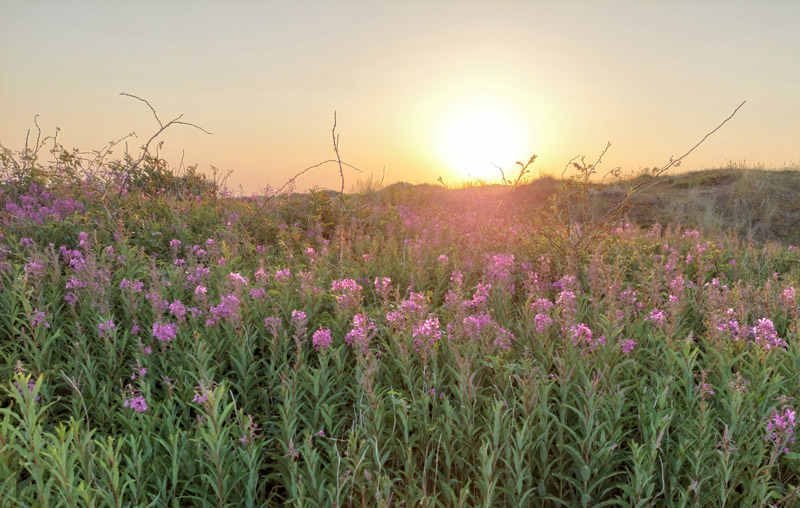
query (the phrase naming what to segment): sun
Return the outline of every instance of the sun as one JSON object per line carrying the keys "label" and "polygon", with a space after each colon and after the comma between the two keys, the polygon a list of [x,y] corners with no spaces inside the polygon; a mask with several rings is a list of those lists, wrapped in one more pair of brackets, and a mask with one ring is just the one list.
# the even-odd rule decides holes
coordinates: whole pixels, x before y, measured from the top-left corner
{"label": "sun", "polygon": [[531,150],[529,129],[525,121],[508,108],[501,105],[468,103],[454,107],[442,115],[439,124],[437,146],[439,158],[452,169],[455,174],[467,180],[480,180],[488,182],[495,182],[501,180],[502,176],[498,166],[509,176],[508,171],[514,171],[514,162],[528,157],[524,155]]}

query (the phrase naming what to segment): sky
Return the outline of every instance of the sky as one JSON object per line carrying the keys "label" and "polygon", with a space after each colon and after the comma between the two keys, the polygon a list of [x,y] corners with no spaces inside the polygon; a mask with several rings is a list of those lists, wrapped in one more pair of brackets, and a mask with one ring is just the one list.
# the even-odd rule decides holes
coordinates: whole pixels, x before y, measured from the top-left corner
{"label": "sky", "polygon": [[[560,175],[567,162],[578,154],[593,162],[609,141],[612,145],[598,171],[620,167],[633,174],[682,155],[746,100],[736,116],[685,160],[680,171],[719,167],[731,162],[775,168],[800,165],[800,2],[681,1],[366,1],[216,2],[0,1],[0,144],[20,150],[36,116],[45,135],[60,127],[59,139],[67,148],[98,149],[135,131],[136,137],[127,139],[129,153],[135,153],[159,127],[147,105],[119,93],[133,94],[150,102],[164,123],[178,116],[214,134],[176,124],[163,133],[161,156],[173,166],[196,163],[200,172],[231,171],[227,186],[246,194],[270,192],[313,164],[335,158],[331,132],[335,111],[341,159],[363,171],[345,168],[346,189],[354,189],[359,181],[433,183],[441,177],[448,185],[475,179],[490,181],[515,174],[515,162],[537,154],[531,175]],[[297,177],[296,190],[341,187],[338,167],[329,163]],[[122,157],[126,149],[121,145],[113,155]]]}

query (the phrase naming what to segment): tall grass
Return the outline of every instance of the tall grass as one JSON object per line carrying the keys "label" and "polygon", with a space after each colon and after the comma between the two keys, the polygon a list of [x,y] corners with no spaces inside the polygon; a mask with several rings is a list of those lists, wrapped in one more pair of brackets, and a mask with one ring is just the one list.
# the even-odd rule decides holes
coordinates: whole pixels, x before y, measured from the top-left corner
{"label": "tall grass", "polygon": [[[0,494],[5,503],[22,506],[750,506],[797,504],[798,458],[793,435],[800,377],[797,249],[674,227],[619,225],[579,253],[553,254],[548,237],[560,226],[546,215],[472,213],[452,202],[380,200],[372,182],[358,195],[345,196],[347,215],[341,215],[337,195],[321,192],[263,201],[225,197],[189,179],[164,191],[151,185],[159,168],[145,165],[111,209],[98,193],[84,192],[80,179],[67,181],[6,179],[0,195],[4,207],[0,281]],[[258,210],[258,222],[244,220]]]}

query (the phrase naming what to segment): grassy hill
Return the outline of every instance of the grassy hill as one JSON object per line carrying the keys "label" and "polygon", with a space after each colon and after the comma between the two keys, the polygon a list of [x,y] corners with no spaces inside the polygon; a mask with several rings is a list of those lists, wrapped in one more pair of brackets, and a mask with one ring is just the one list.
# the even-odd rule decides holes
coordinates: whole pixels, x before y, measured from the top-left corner
{"label": "grassy hill", "polygon": [[[629,220],[643,227],[649,227],[656,223],[663,225],[676,224],[701,229],[708,233],[733,233],[743,238],[751,237],[757,241],[776,241],[788,244],[800,244],[800,171],[728,168],[696,171],[662,177],[651,187],[631,199],[625,213]],[[450,189],[430,184],[412,185],[401,183],[389,186],[377,192],[381,199],[396,204],[403,203],[421,205],[433,203],[456,210],[482,210],[493,213],[502,201],[506,210],[517,215],[541,212],[551,204],[552,198],[566,182],[552,177],[544,177],[518,185],[515,189],[501,185],[474,185]],[[605,184],[590,184],[588,206],[590,214],[596,217],[602,216],[611,206],[624,199],[628,191],[644,177],[638,177]]]}

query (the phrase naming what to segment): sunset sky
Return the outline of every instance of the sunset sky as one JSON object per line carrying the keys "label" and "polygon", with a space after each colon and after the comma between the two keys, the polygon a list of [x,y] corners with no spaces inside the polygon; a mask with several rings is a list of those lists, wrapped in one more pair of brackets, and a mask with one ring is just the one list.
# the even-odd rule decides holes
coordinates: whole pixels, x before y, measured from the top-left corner
{"label": "sunset sky", "polygon": [[[539,154],[533,173],[559,174],[568,160],[581,153],[593,161],[609,141],[612,145],[602,167],[621,166],[626,173],[661,164],[689,149],[745,99],[747,103],[729,123],[686,160],[681,170],[703,169],[740,161],[776,168],[800,164],[800,2],[608,2],[511,2],[389,1],[327,2],[43,2],[0,1],[0,143],[19,150],[36,114],[45,135],[60,127],[59,139],[67,146],[94,150],[133,131],[139,136],[128,143],[133,152],[159,127],[146,105],[118,94],[123,91],[149,100],[164,122],[179,115],[213,133],[213,137],[179,125],[165,132],[163,156],[176,167],[182,158],[208,173],[211,165],[233,172],[228,186],[251,193],[278,186],[306,167],[332,157],[331,127],[336,110],[342,159],[366,172],[346,171],[348,188],[371,175],[387,184],[498,178],[494,163],[513,173],[514,162]],[[299,178],[297,188],[339,188],[338,170],[332,165],[316,169]]]}

